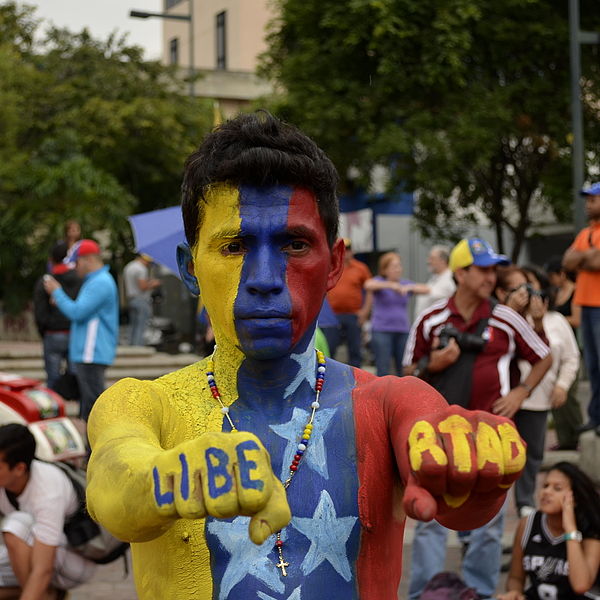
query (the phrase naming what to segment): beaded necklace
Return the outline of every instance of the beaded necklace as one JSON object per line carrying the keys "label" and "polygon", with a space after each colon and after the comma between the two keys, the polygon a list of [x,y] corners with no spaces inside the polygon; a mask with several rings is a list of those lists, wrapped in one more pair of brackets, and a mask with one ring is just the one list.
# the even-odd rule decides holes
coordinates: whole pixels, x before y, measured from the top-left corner
{"label": "beaded necklace", "polygon": [[[304,428],[301,440],[298,446],[292,462],[289,467],[289,475],[283,483],[284,490],[287,490],[297,470],[307,448],[312,433],[315,414],[320,405],[319,401],[325,378],[326,364],[325,355],[320,350],[316,349],[317,363],[318,363],[315,387],[316,398],[311,404],[312,410],[308,421]],[[217,400],[221,407],[221,413],[228,419],[232,432],[238,432],[231,418],[229,412],[229,407],[223,403],[214,375],[214,368],[213,355],[207,360],[207,369],[206,374],[213,398]],[[287,576],[286,567],[289,567],[289,563],[284,560],[283,551],[284,543],[281,537],[281,529],[276,534],[275,547],[278,553],[279,561],[275,566],[281,569],[282,576]]]}

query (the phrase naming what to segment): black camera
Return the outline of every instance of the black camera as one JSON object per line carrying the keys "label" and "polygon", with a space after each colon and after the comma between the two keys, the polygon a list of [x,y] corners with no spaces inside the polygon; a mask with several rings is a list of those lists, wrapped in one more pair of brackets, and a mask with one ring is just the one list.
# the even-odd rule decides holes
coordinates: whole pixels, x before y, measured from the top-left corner
{"label": "black camera", "polygon": [[533,296],[538,296],[543,298],[543,293],[533,288],[531,284],[527,283],[529,284],[525,284],[525,288],[530,298]]}
{"label": "black camera", "polygon": [[487,342],[487,340],[478,335],[460,331],[452,325],[446,323],[440,332],[439,337],[439,345],[437,349],[444,349],[449,343],[451,338],[455,339],[461,351],[474,352],[481,352],[484,348]]}

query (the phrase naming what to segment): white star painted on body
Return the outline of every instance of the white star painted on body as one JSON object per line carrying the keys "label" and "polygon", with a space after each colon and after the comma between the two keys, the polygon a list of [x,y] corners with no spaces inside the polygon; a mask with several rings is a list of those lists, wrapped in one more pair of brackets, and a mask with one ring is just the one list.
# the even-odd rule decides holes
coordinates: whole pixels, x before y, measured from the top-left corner
{"label": "white star painted on body", "polygon": [[[219,520],[209,522],[207,526],[209,532],[217,537],[222,547],[231,555],[221,581],[219,593],[219,600],[226,600],[234,586],[244,579],[247,575],[254,577],[265,584],[272,591],[282,594],[285,590],[285,586],[281,579],[272,559],[267,556],[273,548],[273,544],[268,540],[261,545],[256,545],[249,540],[248,531],[249,517],[237,517],[232,522]],[[284,529],[282,533],[282,539],[286,538]]]}
{"label": "white star painted on body", "polygon": [[300,386],[305,379],[307,381],[311,389],[314,389],[316,382],[316,355],[314,345],[316,337],[316,331],[304,352],[290,355],[291,359],[298,363],[299,367],[298,373],[285,389],[284,398],[290,397]]}
{"label": "white star painted on body", "polygon": [[[292,593],[286,600],[301,600],[301,586],[295,588]],[[271,596],[266,594],[262,592],[258,592],[258,597],[262,600],[278,600]]]}
{"label": "white star painted on body", "polygon": [[304,575],[308,575],[322,563],[327,560],[339,575],[346,581],[350,581],[352,574],[346,551],[345,545],[358,518],[350,516],[338,518],[333,501],[327,490],[323,490],[312,518],[292,517],[291,525],[310,540],[311,545],[301,565]]}
{"label": "white star painted on body", "polygon": [[[323,436],[337,409],[320,409],[316,410],[313,431],[305,454],[301,463],[300,470],[304,466],[309,467],[326,479],[329,478],[325,445]],[[280,476],[283,481],[289,475],[289,467],[297,450],[301,435],[310,417],[310,412],[300,408],[294,407],[290,421],[279,425],[270,425],[270,429],[280,436],[288,441],[284,454]]]}

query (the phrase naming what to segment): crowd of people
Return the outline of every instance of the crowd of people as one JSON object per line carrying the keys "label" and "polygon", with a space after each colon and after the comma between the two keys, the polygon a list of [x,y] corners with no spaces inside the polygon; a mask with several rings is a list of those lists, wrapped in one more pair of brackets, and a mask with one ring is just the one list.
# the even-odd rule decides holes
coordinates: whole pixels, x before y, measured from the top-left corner
{"label": "crowd of people", "polygon": [[[88,506],[93,517],[132,545],[139,598],[241,597],[270,597],[264,590],[291,598],[322,597],[325,587],[334,597],[395,598],[400,576],[405,515],[417,520],[412,547],[409,598],[420,599],[444,566],[449,528],[457,530],[463,547],[461,577],[475,598],[554,600],[582,598],[596,584],[600,562],[600,497],[591,479],[571,463],[558,462],[545,475],[538,503],[536,495],[550,414],[555,421],[559,448],[575,448],[581,432],[600,429],[600,183],[582,191],[590,222],[567,251],[544,266],[514,265],[481,237],[464,238],[453,247],[433,246],[427,259],[431,275],[423,284],[406,277],[401,254],[390,250],[379,257],[376,276],[353,255],[351,239],[337,239],[336,170],[321,150],[303,134],[269,116],[243,116],[216,129],[186,164],[183,205],[187,242],[178,249],[181,277],[192,293],[201,293],[217,343],[212,356],[154,382],[122,381],[105,393],[105,371],[115,358],[119,334],[119,292],[96,240],[82,238],[78,223],[70,221],[34,291],[36,320],[43,344],[48,386],[55,387],[70,373],[78,383],[81,418],[89,423],[91,449]],[[74,503],[73,492],[51,468],[32,459],[35,448],[25,429],[0,429],[0,510],[9,517],[2,528],[7,551],[0,563],[0,597],[43,598],[46,590],[72,587],[90,576],[92,565],[82,564],[61,580],[56,558],[71,561],[59,526]],[[151,258],[140,254],[123,271],[132,345],[142,344],[152,291],[161,284],[148,273]],[[498,594],[508,486],[515,481],[515,503],[519,516],[506,592]],[[585,424],[575,391],[580,365],[578,327],[592,392]],[[314,343],[318,311],[322,339],[332,357],[345,342],[349,366],[328,359]],[[60,486],[55,506],[39,502],[34,489]],[[362,370],[366,329],[377,377]],[[302,493],[286,491],[303,463]],[[258,552],[248,539],[268,545]],[[460,445],[468,433],[477,443]]]}
{"label": "crowd of people", "polygon": [[[91,239],[82,239],[79,222],[71,220],[65,224],[64,238],[51,249],[47,272],[36,282],[33,298],[35,322],[42,339],[47,386],[69,399],[79,399],[80,417],[86,422],[95,399],[105,390],[105,371],[114,361],[119,340],[120,310],[117,285],[102,257],[102,251],[98,243]],[[151,293],[162,284],[160,280],[149,276],[149,267],[153,261],[147,254],[139,254],[123,268],[123,281],[129,325],[128,338],[130,345],[144,346],[144,335],[152,312]]]}
{"label": "crowd of people", "polygon": [[[579,487],[587,487],[587,503],[594,485],[575,466],[560,464],[553,468],[543,489],[556,488],[554,504],[542,493],[542,507],[536,510],[536,486],[544,455],[549,414],[555,424],[557,443],[550,450],[576,449],[579,434],[599,427],[600,385],[600,332],[598,315],[600,310],[600,183],[582,191],[590,222],[563,256],[554,256],[544,265],[512,265],[506,256],[496,254],[486,241],[476,238],[464,239],[451,250],[438,246],[432,248],[428,262],[433,277],[422,285],[403,277],[402,260],[398,253],[388,252],[379,257],[378,276],[362,280],[362,302],[358,302],[359,284],[355,285],[357,323],[371,321],[370,347],[378,375],[409,374],[422,378],[443,394],[449,403],[511,417],[527,447],[525,468],[515,485],[515,502],[518,515],[523,519],[518,529],[507,593],[501,598],[576,598],[595,584],[599,562],[600,535],[596,524],[584,534],[585,566],[572,578],[564,564],[567,559],[581,561],[581,555],[563,542],[556,556],[562,556],[560,583],[543,575],[549,569],[545,561],[531,564],[529,543],[542,526],[544,543],[558,545],[561,533],[578,532],[572,507],[583,501]],[[462,578],[482,598],[492,598],[500,577],[504,507],[494,519],[479,529],[458,533],[463,546]],[[419,598],[432,578],[443,570],[448,530],[436,522],[417,522],[413,544],[409,595],[411,599]],[[579,328],[591,392],[587,422],[582,425],[582,412],[576,393],[580,363]],[[562,509],[544,517],[545,503]],[[414,320],[409,320],[411,295],[415,295]]]}

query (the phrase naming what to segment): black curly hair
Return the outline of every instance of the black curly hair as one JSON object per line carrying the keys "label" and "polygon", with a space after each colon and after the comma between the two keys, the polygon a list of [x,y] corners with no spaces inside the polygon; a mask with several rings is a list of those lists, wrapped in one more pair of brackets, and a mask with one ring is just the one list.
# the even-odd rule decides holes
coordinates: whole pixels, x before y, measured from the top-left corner
{"label": "black curly hair", "polygon": [[186,160],[182,189],[182,212],[186,237],[190,247],[196,243],[202,214],[201,200],[205,200],[204,193],[208,185],[219,182],[226,182],[236,185],[244,184],[258,186],[289,185],[307,188],[316,195],[319,213],[325,226],[329,247],[333,246],[338,234],[339,206],[336,190],[338,181],[337,171],[330,160],[314,141],[296,128],[279,120],[265,110],[250,114],[242,114],[218,127],[206,136],[198,149]]}
{"label": "black curly hair", "polygon": [[15,423],[11,423],[0,426],[0,459],[7,463],[12,470],[18,463],[23,462],[29,470],[35,454],[36,446],[36,442],[34,436],[26,426]]}

